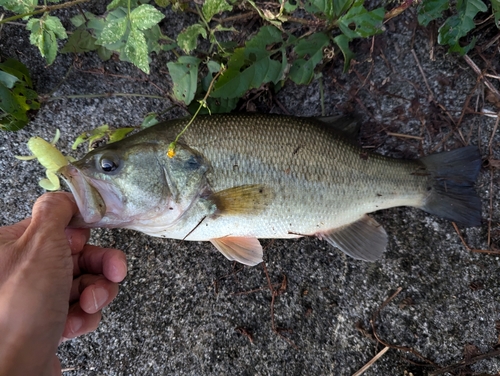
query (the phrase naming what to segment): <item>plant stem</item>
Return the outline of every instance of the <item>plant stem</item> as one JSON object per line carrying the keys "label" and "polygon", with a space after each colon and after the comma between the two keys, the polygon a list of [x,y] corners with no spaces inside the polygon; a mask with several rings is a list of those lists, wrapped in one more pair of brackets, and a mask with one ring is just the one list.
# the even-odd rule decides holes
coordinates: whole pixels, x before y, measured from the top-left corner
{"label": "plant stem", "polygon": [[92,94],[70,95],[57,97],[53,97],[46,100],[46,102],[49,102],[61,99],[71,99],[88,98],[92,98],[115,97],[143,97],[148,98],[159,99],[163,100],[166,99],[165,97],[153,95],[144,94],[130,93],[105,93],[101,94]]}
{"label": "plant stem", "polygon": [[[226,70],[223,66],[220,71],[215,75],[211,81],[207,92],[204,97],[200,102],[199,106],[195,113],[190,120],[183,129],[176,137],[176,138],[169,146],[167,154],[168,158],[173,158],[175,155],[175,151],[176,145],[179,139],[182,135],[189,127],[192,124],[202,107],[204,107],[213,87],[213,85],[219,76]],[[210,113],[210,108],[209,111]]]}
{"label": "plant stem", "polygon": [[43,6],[41,9],[33,11],[28,13],[20,14],[7,18],[4,19],[0,21],[0,25],[9,22],[29,16],[31,16],[47,12],[51,12],[51,11],[70,7],[81,3],[87,2],[90,0],[75,0],[70,2],[59,4],[51,6]]}

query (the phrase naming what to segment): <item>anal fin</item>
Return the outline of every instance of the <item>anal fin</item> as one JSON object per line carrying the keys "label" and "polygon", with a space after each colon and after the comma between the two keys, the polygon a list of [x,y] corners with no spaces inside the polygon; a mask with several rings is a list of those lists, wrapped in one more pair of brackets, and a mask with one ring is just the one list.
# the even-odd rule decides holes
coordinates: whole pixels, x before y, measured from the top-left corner
{"label": "anal fin", "polygon": [[257,238],[249,237],[233,237],[230,236],[226,237],[211,239],[210,241],[228,260],[234,260],[246,265],[251,266],[257,265],[263,261],[263,252],[261,244]]}
{"label": "anal fin", "polygon": [[387,234],[384,229],[377,221],[365,214],[362,218],[355,222],[326,232],[318,233],[317,236],[327,241],[348,255],[356,259],[367,261],[375,261],[381,257],[385,250],[387,245]]}

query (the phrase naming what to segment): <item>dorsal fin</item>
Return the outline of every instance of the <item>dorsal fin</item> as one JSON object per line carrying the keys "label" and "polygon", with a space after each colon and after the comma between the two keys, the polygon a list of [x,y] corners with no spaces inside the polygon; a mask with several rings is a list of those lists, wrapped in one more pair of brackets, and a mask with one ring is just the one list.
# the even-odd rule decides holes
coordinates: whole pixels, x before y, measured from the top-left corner
{"label": "dorsal fin", "polygon": [[351,138],[355,139],[358,135],[360,130],[360,122],[355,118],[350,116],[336,115],[332,115],[334,116],[315,117],[315,119],[338,131],[343,133]]}

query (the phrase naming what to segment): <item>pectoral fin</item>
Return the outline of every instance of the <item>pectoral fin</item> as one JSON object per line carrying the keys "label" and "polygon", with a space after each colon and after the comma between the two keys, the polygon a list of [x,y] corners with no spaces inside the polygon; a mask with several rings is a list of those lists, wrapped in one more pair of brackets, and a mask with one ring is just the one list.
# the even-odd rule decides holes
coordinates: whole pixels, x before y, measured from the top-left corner
{"label": "pectoral fin", "polygon": [[234,187],[214,193],[208,198],[215,203],[217,210],[216,214],[223,215],[254,214],[258,214],[264,210],[271,202],[274,197],[273,191],[268,187],[261,185],[245,185]]}
{"label": "pectoral fin", "polygon": [[375,261],[381,257],[387,246],[387,235],[383,227],[377,221],[365,214],[362,218],[355,222],[345,226],[326,232],[317,234],[317,236],[328,241],[332,245],[337,247],[348,255],[356,259],[367,261]]}
{"label": "pectoral fin", "polygon": [[263,262],[263,252],[261,244],[257,238],[243,237],[223,237],[209,240],[228,260],[234,260],[246,265],[253,266]]}

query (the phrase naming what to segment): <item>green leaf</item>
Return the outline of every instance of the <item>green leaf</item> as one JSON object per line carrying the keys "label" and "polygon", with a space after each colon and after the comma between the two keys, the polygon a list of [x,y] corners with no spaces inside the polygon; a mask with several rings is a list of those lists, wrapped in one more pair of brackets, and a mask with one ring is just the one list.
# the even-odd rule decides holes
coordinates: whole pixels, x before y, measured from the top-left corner
{"label": "green leaf", "polygon": [[153,52],[157,52],[157,53],[161,51],[161,47],[158,41],[160,39],[161,35],[161,31],[158,25],[155,25],[149,29],[143,31],[144,36],[145,36],[148,48],[149,53]]}
{"label": "green leaf", "polygon": [[184,52],[189,53],[196,48],[198,36],[201,35],[205,38],[207,38],[207,33],[205,28],[200,24],[196,23],[196,24],[191,25],[179,34],[177,38],[177,43]]}
{"label": "green leaf", "polygon": [[292,13],[298,8],[299,4],[299,0],[280,0],[280,4],[284,2],[284,10],[288,13]]}
{"label": "green leaf", "polygon": [[39,109],[40,105],[38,101],[38,94],[30,88],[32,84],[29,76],[29,72],[25,66],[19,61],[12,59],[7,59],[4,63],[0,63],[0,129],[11,131],[19,130],[27,124],[29,120],[27,111]]}
{"label": "green leaf", "polygon": [[84,14],[80,13],[70,19],[71,23],[77,28],[83,25],[84,25],[92,20],[96,19],[96,16],[90,12],[84,12]]}
{"label": "green leaf", "polygon": [[496,23],[497,28],[500,28],[500,0],[491,0],[492,9],[495,20],[495,25]]}
{"label": "green leaf", "polygon": [[217,62],[213,60],[209,60],[207,64],[206,63],[208,70],[208,74],[203,78],[201,82],[202,84],[202,88],[205,92],[208,91],[211,82],[216,73],[220,72],[221,66],[218,62]]}
{"label": "green leaf", "polygon": [[27,120],[19,120],[9,115],[4,118],[0,118],[0,129],[7,131],[17,131],[21,129],[27,125],[29,121]]}
{"label": "green leaf", "polygon": [[488,8],[481,0],[462,0],[457,2],[457,8],[458,14],[453,16],[449,17],[439,29],[438,34],[438,43],[442,45],[450,45],[449,52],[460,52],[462,55],[466,53],[472,48],[476,41],[474,40],[466,46],[462,47],[459,42],[461,38],[467,35],[467,33],[475,28],[474,19],[478,12],[486,12]]}
{"label": "green leaf", "polygon": [[[323,13],[328,19],[332,19],[334,15],[334,7],[333,3],[339,0],[304,0],[304,9],[311,13]],[[339,1],[342,3],[345,1]]]}
{"label": "green leaf", "polygon": [[247,42],[244,48],[235,49],[228,62],[227,69],[215,84],[211,96],[215,98],[239,98],[247,91],[253,88],[257,88],[266,83],[272,82],[276,84],[282,79],[284,71],[282,62],[272,59],[272,57],[277,51],[268,50],[267,45],[281,44],[281,49],[284,49],[283,42],[282,32],[274,26],[264,26],[259,31],[252,39]]}
{"label": "green leaf", "polygon": [[148,4],[143,4],[133,10],[130,14],[130,18],[132,25],[140,30],[145,30],[150,28],[157,24],[165,17],[164,14],[157,10],[152,6]]}
{"label": "green leaf", "polygon": [[350,50],[349,45],[349,38],[342,34],[334,38],[334,40],[344,56],[344,72],[347,72],[349,68],[351,59],[354,57],[354,53]]}
{"label": "green leaf", "polygon": [[[207,105],[208,109],[204,107],[200,110],[199,114],[220,113],[228,113],[235,109],[238,103],[239,98],[212,98],[210,96],[207,100]],[[189,112],[193,114],[195,113],[199,106],[199,103],[193,102],[188,108]]]}
{"label": "green leaf", "polygon": [[210,21],[214,15],[225,11],[230,11],[232,10],[232,6],[227,3],[226,0],[206,0],[203,5],[202,10],[206,22]]}
{"label": "green leaf", "polygon": [[436,19],[441,17],[443,12],[449,8],[449,0],[426,0],[421,3],[418,8],[418,21],[420,25],[426,26],[432,21]]}
{"label": "green leaf", "polygon": [[191,56],[180,56],[177,62],[169,62],[167,65],[169,72],[173,82],[173,92],[176,99],[183,102],[187,105],[193,100],[197,89],[198,69],[201,60]]}
{"label": "green leaf", "polygon": [[141,125],[141,127],[142,129],[147,128],[156,124],[160,121],[157,120],[157,114],[155,113],[149,113],[144,119]]}
{"label": "green leaf", "polygon": [[[384,30],[383,23],[385,12],[384,8],[378,8],[368,12],[363,6],[364,0],[355,0],[352,6],[345,15],[339,18],[339,27],[343,34],[347,36],[350,40],[359,37],[364,38],[372,36],[380,33]],[[350,29],[350,24],[355,24],[355,30]]]}
{"label": "green leaf", "polygon": [[49,30],[53,32],[60,39],[66,39],[67,37],[66,31],[65,31],[64,27],[59,19],[59,18],[52,16],[49,15],[45,17],[45,27]]}
{"label": "green leaf", "polygon": [[[298,84],[309,84],[313,78],[316,65],[323,59],[323,50],[330,42],[328,35],[324,33],[314,33],[309,38],[300,40],[294,49],[299,57],[293,64],[289,74],[291,80]],[[309,60],[304,59],[304,57],[309,54]]]}
{"label": "green leaf", "polygon": [[33,18],[28,21],[26,28],[31,31],[30,38],[30,42],[38,47],[41,54],[46,60],[49,65],[53,63],[57,54],[57,37],[62,38],[66,38],[67,36],[65,31],[59,19],[56,17],[50,16],[47,12],[40,18]]}
{"label": "green leaf", "polygon": [[265,50],[265,45],[259,49],[251,48],[240,48],[235,50],[228,63],[228,68],[217,81],[214,86],[211,96],[215,98],[239,98],[247,91],[253,88],[258,88],[264,84],[270,82],[277,83],[281,78],[280,74],[282,70],[280,62],[270,58],[271,53]]}
{"label": "green leaf", "polygon": [[122,140],[128,134],[134,130],[136,128],[131,127],[127,127],[125,128],[119,128],[109,133],[109,143],[117,142],[118,141]]}
{"label": "green leaf", "polygon": [[9,89],[11,89],[13,88],[15,83],[19,81],[18,77],[17,77],[14,75],[7,73],[3,71],[0,71],[0,84],[2,84]]}
{"label": "green leaf", "polygon": [[130,8],[133,9],[138,7],[139,6],[139,2],[145,2],[140,0],[113,0],[107,7],[108,12],[109,11],[115,9],[119,7],[128,8],[129,4],[129,1],[130,1]]}
{"label": "green leaf", "polygon": [[117,8],[119,6],[126,6],[125,2],[122,0],[114,0],[109,4],[108,4],[106,9],[109,11],[110,10]]}
{"label": "green leaf", "polygon": [[19,79],[25,82],[28,87],[32,87],[32,83],[29,72],[25,65],[19,61],[10,58],[0,64],[0,70],[4,71],[11,74],[15,76]]}
{"label": "green leaf", "polygon": [[155,0],[155,3],[160,7],[166,7],[171,4],[170,0]]}
{"label": "green leaf", "polygon": [[118,42],[124,35],[127,29],[127,18],[123,17],[123,18],[114,19],[104,24],[104,27],[97,40],[95,44],[104,45],[109,45],[113,43]]}
{"label": "green leaf", "polygon": [[38,4],[38,0],[0,0],[0,6],[2,6],[6,9],[15,13],[20,14],[29,13],[35,10],[35,6]]}
{"label": "green leaf", "polygon": [[57,45],[56,36],[54,32],[45,28],[45,24],[41,18],[39,19],[30,19],[27,25],[27,29],[31,30],[30,39],[31,44],[37,46],[41,54],[46,60],[49,65],[53,63],[55,59],[57,52]]}
{"label": "green leaf", "polygon": [[337,0],[333,1],[333,17],[338,18],[348,11],[349,8],[353,5],[354,1],[355,0]]}
{"label": "green leaf", "polygon": [[98,47],[95,43],[96,39],[85,27],[81,27],[74,31],[69,37],[67,42],[64,46],[60,51],[62,53],[82,53],[97,50]]}
{"label": "green leaf", "polygon": [[98,56],[102,59],[100,60],[106,61],[110,59],[113,54],[113,51],[108,49],[107,48],[103,46],[99,46],[99,47],[97,50]]}
{"label": "green leaf", "polygon": [[132,28],[128,37],[127,42],[124,48],[124,51],[132,63],[142,70],[144,72],[148,74],[150,70],[149,67],[148,49],[146,41],[143,32],[135,28]]}
{"label": "green leaf", "polygon": [[0,83],[0,110],[1,110],[17,119],[21,119],[26,112],[16,98],[12,91],[10,91],[7,87]]}
{"label": "green leaf", "polygon": [[253,47],[261,49],[268,45],[279,43],[283,42],[282,32],[277,28],[273,26],[267,25],[269,26],[264,26],[260,28],[259,32],[246,43],[246,47]]}

